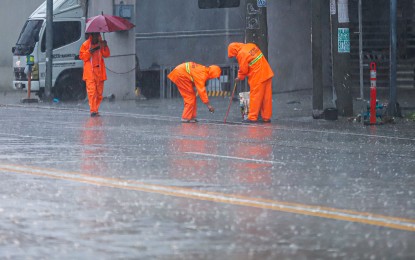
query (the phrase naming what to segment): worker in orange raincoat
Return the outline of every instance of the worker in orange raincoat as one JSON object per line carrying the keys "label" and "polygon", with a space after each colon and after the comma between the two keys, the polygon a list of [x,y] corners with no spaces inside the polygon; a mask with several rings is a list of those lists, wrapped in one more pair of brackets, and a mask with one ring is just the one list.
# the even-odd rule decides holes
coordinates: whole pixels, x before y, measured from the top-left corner
{"label": "worker in orange raincoat", "polygon": [[110,56],[110,50],[105,40],[102,40],[100,33],[91,33],[86,41],[81,45],[79,58],[84,61],[83,79],[86,83],[86,88],[89,102],[91,117],[99,116],[98,111],[103,97],[104,81],[107,79],[105,63],[103,58],[106,58]]}
{"label": "worker in orange raincoat", "polygon": [[210,112],[214,113],[214,107],[210,105],[205,86],[206,81],[210,79],[218,78],[221,74],[221,70],[219,66],[213,65],[208,67],[198,64],[194,62],[187,62],[177,66],[168,76],[171,81],[176,84],[180,93],[183,98],[184,102],[184,108],[181,121],[188,123],[193,123],[197,122],[197,106],[196,93],[193,86],[195,86],[198,93],[202,101],[208,108]]}
{"label": "worker in orange raincoat", "polygon": [[272,112],[272,79],[274,74],[269,64],[264,56],[258,46],[252,43],[246,43],[248,44],[233,42],[228,47],[228,58],[236,57],[239,64],[238,76],[235,80],[236,82],[241,81],[248,77],[248,82],[250,86],[250,96],[249,113],[247,119],[243,121],[250,123],[258,121],[258,117],[260,112],[263,122],[267,123],[271,122]]}

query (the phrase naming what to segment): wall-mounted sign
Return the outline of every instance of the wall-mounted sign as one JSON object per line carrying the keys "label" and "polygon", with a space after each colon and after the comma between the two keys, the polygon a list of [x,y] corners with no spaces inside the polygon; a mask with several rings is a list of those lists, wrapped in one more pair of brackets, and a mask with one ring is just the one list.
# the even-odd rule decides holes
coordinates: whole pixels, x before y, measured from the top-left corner
{"label": "wall-mounted sign", "polygon": [[257,0],[257,6],[260,7],[266,7],[267,5],[267,1],[265,0]]}
{"label": "wall-mounted sign", "polygon": [[349,0],[338,0],[338,22],[341,23],[348,23],[349,21],[348,1]]}
{"label": "wall-mounted sign", "polygon": [[350,33],[349,28],[338,28],[338,53],[350,53]]}
{"label": "wall-mounted sign", "polygon": [[330,0],[330,13],[331,15],[335,15],[336,13],[336,0]]}

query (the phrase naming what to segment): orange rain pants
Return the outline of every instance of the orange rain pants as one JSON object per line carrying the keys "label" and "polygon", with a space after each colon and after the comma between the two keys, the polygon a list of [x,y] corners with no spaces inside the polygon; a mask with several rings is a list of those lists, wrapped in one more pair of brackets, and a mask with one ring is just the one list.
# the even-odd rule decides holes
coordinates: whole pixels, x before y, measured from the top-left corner
{"label": "orange rain pants", "polygon": [[98,44],[95,45],[91,43],[92,37],[90,36],[88,40],[83,43],[80,49],[80,59],[84,61],[83,79],[86,83],[86,88],[88,96],[89,104],[91,113],[95,112],[96,114],[98,111],[103,97],[104,81],[107,79],[105,63],[103,58],[110,57],[110,51],[108,46],[104,47],[99,50],[92,53],[90,51],[91,48],[98,46]]}
{"label": "orange rain pants", "polygon": [[98,112],[101,103],[103,98],[104,82],[105,81],[100,80],[100,78],[99,74],[94,71],[94,79],[87,79],[86,82],[86,87],[88,98],[90,110],[91,113],[96,112]]}
{"label": "orange rain pants", "polygon": [[228,48],[228,54],[229,58],[236,57],[239,64],[238,79],[243,80],[248,76],[248,82],[250,86],[250,105],[249,109],[248,120],[257,121],[259,113],[261,113],[262,118],[265,122],[271,120],[272,114],[272,79],[274,74],[270,66],[260,50],[255,44],[251,43],[243,44],[245,43],[231,43]]}
{"label": "orange rain pants", "polygon": [[180,93],[183,98],[184,102],[184,109],[182,115],[182,119],[189,120],[197,118],[197,104],[196,93],[193,86],[195,86],[200,98],[204,104],[208,104],[209,102],[205,86],[207,80],[220,77],[221,70],[218,66],[214,65],[208,67],[198,64],[194,62],[188,62],[178,65],[167,77],[177,86]]}

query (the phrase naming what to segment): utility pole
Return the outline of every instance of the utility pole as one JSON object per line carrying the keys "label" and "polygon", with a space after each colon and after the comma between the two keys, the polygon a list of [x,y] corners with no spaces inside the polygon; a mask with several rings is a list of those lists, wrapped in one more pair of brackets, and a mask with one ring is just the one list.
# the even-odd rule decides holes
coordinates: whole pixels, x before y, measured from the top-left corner
{"label": "utility pole", "polygon": [[397,116],[396,101],[396,96],[397,74],[397,63],[396,65],[397,59],[397,0],[390,0],[390,93],[388,111],[389,116]]}
{"label": "utility pole", "polygon": [[45,96],[46,100],[51,98],[52,80],[52,69],[53,55],[52,57],[53,51],[53,0],[47,0],[46,21],[46,68],[45,89]]}
{"label": "utility pole", "polygon": [[363,26],[362,7],[362,0],[358,0],[358,10],[359,30],[359,75],[360,97],[361,100],[364,100],[364,82],[363,55]]}
{"label": "utility pole", "polygon": [[88,10],[89,4],[89,0],[81,0],[81,4],[83,9],[84,14],[83,14],[86,19],[88,16]]}
{"label": "utility pole", "polygon": [[311,41],[312,49],[312,62],[313,84],[313,94],[312,98],[313,114],[321,114],[323,109],[323,78],[322,43],[322,2],[326,2],[321,0],[311,0],[312,20],[312,34]]}
{"label": "utility pole", "polygon": [[330,7],[332,29],[331,34],[333,50],[332,54],[333,60],[333,83],[337,98],[336,101],[336,105],[339,115],[344,116],[353,116],[353,103],[351,89],[351,77],[350,73],[351,67],[350,42],[350,28],[349,23],[348,0],[330,0],[331,8]]}
{"label": "utility pole", "polygon": [[255,43],[260,49],[266,58],[268,58],[268,40],[267,17],[267,0],[246,0],[246,23],[245,40],[248,44],[248,42]]}

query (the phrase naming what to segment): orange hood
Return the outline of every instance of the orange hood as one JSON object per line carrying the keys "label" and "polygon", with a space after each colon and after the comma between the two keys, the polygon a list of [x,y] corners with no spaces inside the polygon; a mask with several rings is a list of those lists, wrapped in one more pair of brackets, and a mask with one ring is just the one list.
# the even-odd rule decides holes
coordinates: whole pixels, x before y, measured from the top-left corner
{"label": "orange hood", "polygon": [[243,43],[235,42],[234,43],[230,43],[228,47],[228,57],[231,58],[237,56],[238,53],[244,44]]}
{"label": "orange hood", "polygon": [[220,77],[221,73],[221,71],[220,67],[215,65],[212,65],[208,67],[209,71],[208,69],[208,75],[209,79],[217,78]]}

